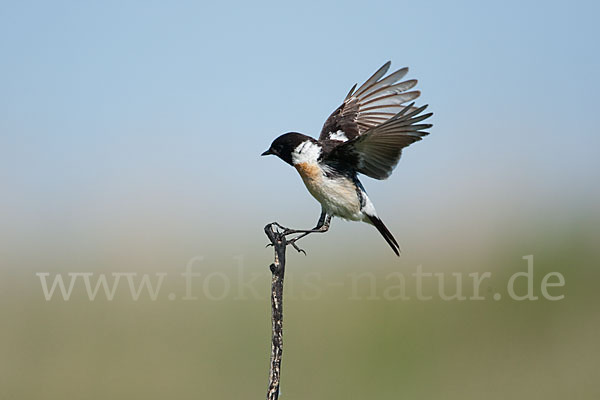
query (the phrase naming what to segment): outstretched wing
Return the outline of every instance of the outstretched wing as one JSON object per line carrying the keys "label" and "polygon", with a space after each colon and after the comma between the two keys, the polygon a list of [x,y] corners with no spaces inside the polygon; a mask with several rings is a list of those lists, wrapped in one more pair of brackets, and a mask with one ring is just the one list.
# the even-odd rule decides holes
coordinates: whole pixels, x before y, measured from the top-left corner
{"label": "outstretched wing", "polygon": [[417,80],[408,80],[396,83],[406,75],[408,68],[402,68],[384,77],[392,63],[388,61],[382,67],[357,89],[355,84],[341,105],[327,119],[322,129],[319,140],[334,140],[342,142],[356,138],[368,130],[377,126],[387,121],[405,108],[404,104],[421,96],[419,91],[406,92],[417,84]]}
{"label": "outstretched wing", "polygon": [[398,162],[403,148],[421,139],[429,133],[424,130],[431,128],[432,124],[418,124],[422,121],[430,117],[432,113],[420,114],[426,109],[427,105],[417,108],[411,103],[400,112],[383,123],[368,130],[363,134],[332,148],[330,152],[324,156],[323,162],[333,165],[341,165],[351,168],[360,173],[376,179],[385,179],[390,176]]}

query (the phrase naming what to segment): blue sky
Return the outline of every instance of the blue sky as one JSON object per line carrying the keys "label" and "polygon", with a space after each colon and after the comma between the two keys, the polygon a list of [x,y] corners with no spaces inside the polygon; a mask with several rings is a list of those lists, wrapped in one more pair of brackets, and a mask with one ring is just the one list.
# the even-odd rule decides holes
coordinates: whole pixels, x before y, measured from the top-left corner
{"label": "blue sky", "polygon": [[[323,122],[353,84],[364,80],[389,58],[395,67],[410,66],[409,78],[418,78],[423,102],[435,113],[430,136],[406,150],[394,176],[385,183],[364,180],[381,214],[396,218],[398,204],[408,207],[426,203],[470,207],[498,200],[499,210],[509,210],[523,198],[528,209],[592,206],[598,199],[599,96],[598,7],[596,2],[368,2],[224,3],[138,1],[110,2],[22,2],[0,4],[0,145],[4,218],[26,238],[38,229],[87,231],[99,215],[112,222],[146,210],[140,218],[163,213],[159,219],[181,212],[181,223],[192,214],[202,215],[204,226],[214,226],[218,216],[231,215],[253,226],[284,215],[293,222],[312,226],[320,208],[304,191],[294,171],[274,158],[257,157],[277,135],[292,130],[317,136]],[[279,181],[283,200],[269,196],[273,180]],[[489,215],[503,215],[489,206]]]}

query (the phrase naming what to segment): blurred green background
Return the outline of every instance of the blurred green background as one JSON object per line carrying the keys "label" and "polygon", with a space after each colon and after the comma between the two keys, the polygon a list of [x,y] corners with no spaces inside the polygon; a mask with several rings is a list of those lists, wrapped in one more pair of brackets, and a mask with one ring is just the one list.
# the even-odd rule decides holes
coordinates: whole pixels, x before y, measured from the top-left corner
{"label": "blurred green background", "polygon": [[[294,130],[314,135],[354,82],[363,81],[389,58],[397,68],[408,65],[434,115],[431,135],[406,150],[395,174],[387,182],[363,181],[380,214],[401,245],[404,254],[398,259],[371,226],[334,220],[330,232],[302,239],[307,257],[290,249],[286,276],[282,399],[398,398],[403,399],[599,399],[599,303],[600,179],[599,98],[596,3],[480,2],[283,3],[115,2],[55,2],[0,3],[0,216],[0,399],[224,399],[265,397],[270,346],[270,265],[273,254],[261,229],[272,220],[297,228],[314,226],[320,210],[293,170],[276,159],[258,157],[280,133]],[[145,289],[135,301],[123,275],[110,302],[102,290],[90,301],[80,274],[67,301],[57,292],[47,301],[39,275],[46,272],[49,285],[59,273],[68,285],[68,273],[91,274],[92,287],[102,273],[113,283],[113,273],[128,273],[137,287],[145,273],[155,286],[160,273],[164,279],[153,301]],[[433,299],[418,300],[413,275],[417,269],[442,275],[448,295],[457,290],[452,274],[461,274],[463,294],[472,297],[471,273],[491,273],[481,284],[481,300],[441,300],[437,277],[426,278],[422,291]],[[533,255],[534,301],[510,299],[506,289],[511,275],[527,271],[527,255]],[[548,290],[565,298],[553,302],[541,296],[542,279],[550,272],[561,272],[566,284]],[[191,279],[192,299],[185,299],[187,265],[197,275]],[[397,298],[398,273],[405,277],[406,299]],[[519,278],[515,291],[525,293],[527,284]]]}
{"label": "blurred green background", "polygon": [[[599,280],[597,239],[600,232],[584,223],[540,232],[534,237],[508,239],[500,233],[485,251],[458,253],[455,246],[413,244],[398,261],[383,243],[374,243],[366,249],[339,251],[352,237],[340,238],[340,226],[327,236],[307,239],[304,244],[309,253],[307,257],[290,252],[285,290],[284,353],[282,379],[282,398],[495,398],[594,399],[599,395],[598,368],[600,319],[596,285]],[[78,264],[74,259],[63,269],[50,260],[41,260],[34,270],[25,265],[3,272],[2,299],[2,398],[225,398],[263,397],[265,391],[270,341],[269,264],[271,256],[258,228],[249,233],[254,249],[242,256],[197,246],[206,258],[193,264],[192,295],[198,299],[182,300],[186,290],[182,274],[192,248],[179,249],[165,260],[150,260],[136,253],[114,258],[112,262]],[[68,271],[136,272],[152,274],[159,272],[167,273],[155,302],[144,292],[134,302],[124,281],[116,291],[113,301],[107,301],[101,290],[94,302],[89,300],[80,280],[66,302],[57,293],[51,301],[45,301],[39,279],[33,274],[40,271],[64,274]],[[424,272],[446,273],[448,296],[456,290],[449,272],[463,273],[463,295],[473,296],[467,273],[491,271],[492,277],[481,284],[481,294],[486,300],[441,301],[436,280],[424,277],[423,293],[434,297],[428,301],[416,299],[414,278],[418,260]],[[513,273],[527,270],[522,255],[534,253],[534,293],[540,299],[516,301],[506,295],[506,284]],[[565,287],[549,288],[551,295],[565,295],[564,300],[546,301],[540,293],[540,283],[545,273],[558,271],[565,276]],[[388,276],[399,271],[406,277],[406,299],[396,298],[398,281]],[[522,281],[514,289],[520,294],[527,291]],[[501,293],[504,298],[495,302],[492,293]]]}

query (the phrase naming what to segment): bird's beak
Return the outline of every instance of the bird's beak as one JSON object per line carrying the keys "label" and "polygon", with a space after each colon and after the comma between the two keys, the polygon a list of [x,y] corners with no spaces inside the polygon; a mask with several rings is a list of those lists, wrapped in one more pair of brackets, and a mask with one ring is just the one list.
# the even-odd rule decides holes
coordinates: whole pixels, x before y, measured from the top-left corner
{"label": "bird's beak", "polygon": [[260,155],[263,156],[271,155],[274,153],[270,150],[272,149],[269,149],[267,150]]}

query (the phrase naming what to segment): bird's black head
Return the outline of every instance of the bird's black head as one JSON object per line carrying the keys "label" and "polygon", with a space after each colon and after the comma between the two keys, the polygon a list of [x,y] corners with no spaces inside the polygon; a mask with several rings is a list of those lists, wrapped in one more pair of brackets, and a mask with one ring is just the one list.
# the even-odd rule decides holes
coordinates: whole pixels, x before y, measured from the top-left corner
{"label": "bird's black head", "polygon": [[308,140],[314,141],[314,139],[308,136],[295,132],[289,132],[280,136],[273,141],[269,149],[261,154],[262,156],[271,155],[276,155],[288,164],[293,165],[292,160],[292,153],[300,144]]}

